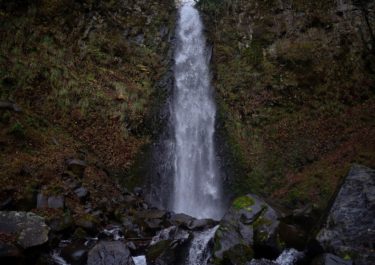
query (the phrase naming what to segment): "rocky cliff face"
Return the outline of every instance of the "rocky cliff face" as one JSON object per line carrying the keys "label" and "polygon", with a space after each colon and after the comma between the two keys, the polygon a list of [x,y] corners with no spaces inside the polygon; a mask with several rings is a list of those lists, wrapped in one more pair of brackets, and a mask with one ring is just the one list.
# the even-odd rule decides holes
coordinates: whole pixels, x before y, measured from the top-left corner
{"label": "rocky cliff face", "polygon": [[205,16],[205,22],[213,47],[213,72],[219,110],[219,117],[232,159],[232,164],[238,169],[228,183],[236,194],[251,191],[264,194],[290,208],[312,201],[323,207],[352,162],[357,161],[371,166],[375,162],[373,114],[374,110],[374,27],[374,3],[370,1],[323,1],[275,0],[261,1],[201,0],[200,7]]}

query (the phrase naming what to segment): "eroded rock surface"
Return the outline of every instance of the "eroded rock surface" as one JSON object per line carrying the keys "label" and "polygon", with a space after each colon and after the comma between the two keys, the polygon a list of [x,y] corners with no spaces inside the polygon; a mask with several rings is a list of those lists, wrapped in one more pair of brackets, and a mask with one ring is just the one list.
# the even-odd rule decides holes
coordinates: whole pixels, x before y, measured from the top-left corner
{"label": "eroded rock surface", "polygon": [[17,243],[24,249],[44,244],[48,241],[48,235],[50,228],[46,224],[44,218],[41,217],[33,213],[29,212],[6,211],[2,211],[0,214],[0,232],[7,234],[15,234],[17,238]]}
{"label": "eroded rock surface", "polygon": [[373,250],[373,241],[375,237],[375,170],[359,165],[354,165],[341,188],[332,206],[325,224],[318,234],[317,239],[322,245],[327,252],[332,252],[342,257],[346,257],[354,259],[356,264],[360,265],[369,264],[375,264],[375,254]]}

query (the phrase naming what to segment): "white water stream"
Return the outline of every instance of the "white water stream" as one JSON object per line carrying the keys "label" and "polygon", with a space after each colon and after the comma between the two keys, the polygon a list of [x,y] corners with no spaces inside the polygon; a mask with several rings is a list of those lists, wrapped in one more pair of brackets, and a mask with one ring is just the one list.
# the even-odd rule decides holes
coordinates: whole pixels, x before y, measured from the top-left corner
{"label": "white water stream", "polygon": [[213,98],[208,64],[209,60],[207,53],[206,41],[203,34],[203,26],[199,13],[194,7],[194,1],[182,1],[179,10],[179,18],[177,28],[174,72],[175,82],[175,88],[173,102],[173,120],[175,136],[174,175],[174,186],[171,206],[174,212],[187,214],[199,218],[213,218],[218,219],[222,217],[221,202],[221,183],[217,168],[215,157],[214,139],[216,107]]}
{"label": "white water stream", "polygon": [[189,265],[206,265],[208,261],[211,256],[210,250],[209,243],[213,238],[219,226],[216,226],[216,227],[209,229],[199,233],[196,233],[190,247],[189,252],[186,263],[184,264]]}

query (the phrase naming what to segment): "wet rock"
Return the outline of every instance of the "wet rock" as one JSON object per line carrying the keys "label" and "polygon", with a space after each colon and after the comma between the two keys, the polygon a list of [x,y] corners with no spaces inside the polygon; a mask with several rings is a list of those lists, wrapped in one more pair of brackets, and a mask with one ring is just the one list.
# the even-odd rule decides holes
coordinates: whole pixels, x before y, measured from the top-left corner
{"label": "wet rock", "polygon": [[352,265],[353,263],[353,262],[349,260],[345,260],[339,257],[332,254],[328,254],[326,253],[314,259],[311,263],[311,265]]}
{"label": "wet rock", "polygon": [[67,169],[75,175],[79,177],[83,177],[84,171],[87,166],[86,162],[78,159],[69,159],[66,161],[67,167]]}
{"label": "wet rock", "polygon": [[[258,197],[254,195],[248,195],[238,198],[234,201],[231,207],[220,222],[220,226],[216,232],[214,240],[215,247],[214,258],[218,263],[228,260],[234,264],[238,263],[243,264],[247,261],[251,260],[253,253],[252,248],[256,247],[261,257],[274,258],[280,253],[280,247],[278,244],[277,235],[279,222],[278,215],[275,210],[271,208],[268,204]],[[241,261],[234,259],[240,248],[244,254],[240,256]]]}
{"label": "wet rock", "polygon": [[21,110],[21,108],[16,104],[12,102],[8,101],[0,101],[0,110],[8,110],[18,112],[22,111]]}
{"label": "wet rock", "polygon": [[211,219],[196,219],[191,222],[188,227],[191,230],[205,230],[209,228],[211,228],[217,225],[219,222],[216,221]]}
{"label": "wet rock", "polygon": [[85,201],[89,194],[88,190],[87,189],[83,187],[80,187],[76,189],[75,188],[74,192],[81,201]]}
{"label": "wet rock", "polygon": [[164,265],[175,264],[182,264],[185,259],[187,252],[188,252],[189,242],[188,240],[161,240],[149,248],[146,254],[147,260],[152,264]]}
{"label": "wet rock", "polygon": [[175,214],[171,216],[169,221],[174,225],[179,226],[186,228],[188,228],[191,223],[195,220],[194,218],[188,215],[184,214]]}
{"label": "wet rock", "polygon": [[68,245],[61,250],[61,255],[69,264],[74,265],[81,265],[86,264],[88,252],[89,248],[86,246],[84,241],[77,241]]}
{"label": "wet rock", "polygon": [[189,232],[176,226],[171,226],[173,227],[169,227],[158,232],[156,236],[154,236],[150,244],[151,245],[153,245],[159,242],[159,241],[166,240],[172,241],[175,240],[188,240],[190,235]]}
{"label": "wet rock", "polygon": [[129,250],[123,242],[117,241],[101,241],[91,249],[88,255],[87,265],[134,265],[134,263]]}
{"label": "wet rock", "polygon": [[162,230],[151,240],[150,246],[147,252],[147,259],[153,264],[166,264],[164,265],[173,264],[182,264],[181,262],[184,260],[188,252],[189,244],[192,239],[192,234],[185,230],[181,228],[176,226],[172,226]]}
{"label": "wet rock", "polygon": [[273,261],[268,260],[264,259],[256,260],[254,259],[249,262],[245,264],[248,265],[279,265],[279,264]]}
{"label": "wet rock", "polygon": [[60,195],[58,196],[47,196],[41,193],[37,195],[37,208],[53,208],[55,209],[64,208],[64,197]]}
{"label": "wet rock", "polygon": [[335,199],[331,208],[324,226],[317,235],[317,239],[327,252],[331,252],[342,257],[353,258],[356,265],[375,264],[375,254],[373,250],[374,245],[373,240],[375,236],[375,170],[359,165],[354,165],[351,169]]}
{"label": "wet rock", "polygon": [[0,214],[0,232],[7,234],[15,234],[17,238],[17,242],[21,247],[25,249],[31,247],[41,245],[48,241],[48,234],[50,229],[45,223],[45,219],[33,213],[27,212],[20,212],[12,211],[6,212],[2,211]]}

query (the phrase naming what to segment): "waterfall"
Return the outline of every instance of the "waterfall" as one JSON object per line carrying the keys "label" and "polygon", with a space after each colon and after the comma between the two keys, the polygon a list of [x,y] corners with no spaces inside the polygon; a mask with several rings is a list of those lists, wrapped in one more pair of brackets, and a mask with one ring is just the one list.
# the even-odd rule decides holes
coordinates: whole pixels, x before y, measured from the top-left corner
{"label": "waterfall", "polygon": [[214,139],[216,106],[213,100],[212,89],[210,82],[209,63],[206,43],[203,33],[203,26],[199,13],[194,7],[195,0],[185,0],[180,2],[178,23],[177,28],[174,72],[175,84],[172,107],[172,119],[174,134],[174,161],[173,192],[170,204],[174,212],[187,214],[199,218],[221,218],[221,183],[216,163],[215,156]]}
{"label": "waterfall", "polygon": [[203,265],[207,264],[208,261],[211,256],[209,244],[210,242],[213,238],[217,229],[220,227],[218,226],[215,227],[195,234],[193,241],[192,241],[187,260],[185,264],[188,265],[197,265],[201,264]]}

